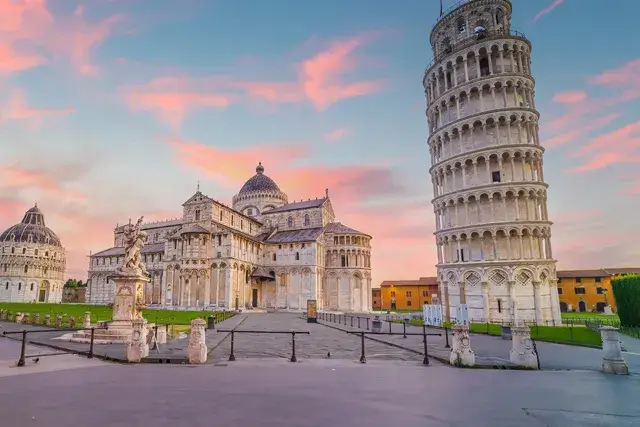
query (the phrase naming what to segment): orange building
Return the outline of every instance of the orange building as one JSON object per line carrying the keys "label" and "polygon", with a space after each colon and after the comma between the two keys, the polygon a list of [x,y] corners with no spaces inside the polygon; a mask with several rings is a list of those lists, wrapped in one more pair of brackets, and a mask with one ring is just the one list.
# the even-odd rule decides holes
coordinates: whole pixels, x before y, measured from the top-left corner
{"label": "orange building", "polygon": [[379,288],[372,288],[372,309],[375,310],[379,310],[382,308],[381,305],[381,289]]}
{"label": "orange building", "polygon": [[372,294],[375,310],[376,306],[375,300],[378,300],[377,308],[384,310],[412,310],[421,311],[423,304],[439,303],[440,299],[438,285],[436,277],[422,277],[417,280],[391,280],[382,282],[379,289],[373,289]]}
{"label": "orange building", "polygon": [[616,304],[611,285],[611,279],[616,276],[634,273],[640,273],[640,268],[604,268],[606,269],[584,270],[575,270],[557,271],[558,283],[558,293],[560,304],[560,310],[563,312],[571,311],[586,312],[604,312],[607,305],[610,305],[613,312],[617,312]]}

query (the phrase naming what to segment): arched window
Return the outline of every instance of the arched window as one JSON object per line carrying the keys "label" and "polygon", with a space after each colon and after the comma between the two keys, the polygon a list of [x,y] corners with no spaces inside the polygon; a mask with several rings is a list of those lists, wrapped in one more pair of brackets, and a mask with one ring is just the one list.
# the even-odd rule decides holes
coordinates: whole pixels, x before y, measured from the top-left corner
{"label": "arched window", "polygon": [[23,248],[22,250],[22,254],[26,254],[26,248]]}
{"label": "arched window", "polygon": [[8,290],[9,284],[9,282],[6,282],[5,286],[5,290]]}
{"label": "arched window", "polygon": [[30,291],[33,291],[34,289],[34,285],[32,282],[30,286]]}
{"label": "arched window", "polygon": [[503,24],[504,14],[502,10],[503,9],[498,9],[496,13],[496,22],[498,26],[501,26]]}
{"label": "arched window", "polygon": [[219,219],[221,223],[223,219],[223,212],[221,209],[220,212]]}
{"label": "arched window", "polygon": [[479,63],[480,67],[481,76],[488,76],[490,71],[489,68],[489,61],[487,57],[482,57],[484,58],[481,58]]}
{"label": "arched window", "polygon": [[250,283],[250,273],[248,269],[246,272],[246,283]]}
{"label": "arched window", "polygon": [[289,228],[292,228],[293,226],[293,219],[290,215],[287,220],[287,224]]}
{"label": "arched window", "polygon": [[304,220],[304,224],[305,226],[309,226],[310,224],[310,218],[308,214],[305,214]]}
{"label": "arched window", "polygon": [[234,215],[232,215],[231,218],[231,224],[233,227],[234,223]]}
{"label": "arched window", "polygon": [[19,283],[18,287],[18,291],[22,290],[21,289],[21,283]]}
{"label": "arched window", "polygon": [[247,214],[248,216],[252,216],[253,214],[253,210],[252,208],[248,208],[247,210]]}
{"label": "arched window", "polygon": [[457,29],[459,33],[466,33],[466,22],[464,18],[462,17],[460,17],[457,22]]}
{"label": "arched window", "polygon": [[11,253],[14,254],[15,253],[15,249],[13,246],[11,249]]}
{"label": "arched window", "polygon": [[274,262],[275,260],[276,262],[276,254],[274,253],[272,257]]}
{"label": "arched window", "polygon": [[299,260],[300,259],[299,252],[296,252],[295,257],[296,260]]}
{"label": "arched window", "polygon": [[35,249],[34,253],[36,257],[37,255],[38,257],[38,249]]}
{"label": "arched window", "polygon": [[195,210],[195,221],[199,221],[200,220],[200,216],[201,214],[200,210]]}
{"label": "arched window", "polygon": [[28,273],[28,265],[25,265],[24,268],[24,273]]}

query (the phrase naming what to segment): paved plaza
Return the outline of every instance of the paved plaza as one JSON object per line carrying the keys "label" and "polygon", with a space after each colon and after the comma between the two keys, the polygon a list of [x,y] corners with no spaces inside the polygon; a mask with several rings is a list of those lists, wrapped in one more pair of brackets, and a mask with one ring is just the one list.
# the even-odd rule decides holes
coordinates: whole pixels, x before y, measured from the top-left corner
{"label": "paved plaza", "polygon": [[[281,427],[321,427],[333,425],[348,425],[373,427],[395,425],[441,427],[473,426],[478,427],[630,427],[640,424],[640,408],[634,403],[640,384],[640,375],[621,377],[586,371],[542,372],[455,369],[441,365],[425,367],[410,361],[372,360],[365,365],[345,359],[311,359],[295,364],[280,358],[239,359],[235,363],[204,365],[115,364],[73,356],[43,357],[38,364],[28,364],[26,368],[16,368],[14,354],[19,353],[19,343],[0,338],[0,417],[2,427],[90,425],[94,427],[116,427],[151,425],[157,427],[183,425],[194,427],[253,425]],[[35,353],[49,349],[29,348]]]}

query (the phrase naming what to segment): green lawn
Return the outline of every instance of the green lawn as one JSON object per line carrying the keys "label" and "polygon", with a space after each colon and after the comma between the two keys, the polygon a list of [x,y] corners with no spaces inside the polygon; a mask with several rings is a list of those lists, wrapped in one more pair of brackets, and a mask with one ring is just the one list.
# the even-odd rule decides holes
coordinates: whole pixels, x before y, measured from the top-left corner
{"label": "green lawn", "polygon": [[562,319],[602,319],[613,320],[617,321],[619,319],[617,314],[609,315],[604,314],[600,313],[580,312],[565,312],[561,313]]}
{"label": "green lawn", "polygon": [[[85,312],[90,311],[92,324],[98,321],[110,321],[112,318],[112,309],[105,305],[66,304],[44,303],[0,303],[0,309],[10,310],[13,314],[19,312],[32,314],[40,313],[41,321],[44,315],[50,314],[53,322],[56,315],[65,315],[75,317],[76,321],[81,323]],[[199,317],[207,317],[211,314],[220,318],[223,313],[216,313],[201,311],[178,311],[168,310],[148,309],[143,311],[143,316],[149,323],[188,325],[192,319]]]}

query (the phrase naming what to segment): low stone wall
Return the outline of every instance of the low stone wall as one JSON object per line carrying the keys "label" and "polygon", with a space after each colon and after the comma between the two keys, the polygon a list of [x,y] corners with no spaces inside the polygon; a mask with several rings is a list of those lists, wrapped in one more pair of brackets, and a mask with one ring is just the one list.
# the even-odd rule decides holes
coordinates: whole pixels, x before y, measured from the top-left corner
{"label": "low stone wall", "polygon": [[63,288],[62,303],[85,303],[86,287],[81,287],[79,288]]}

